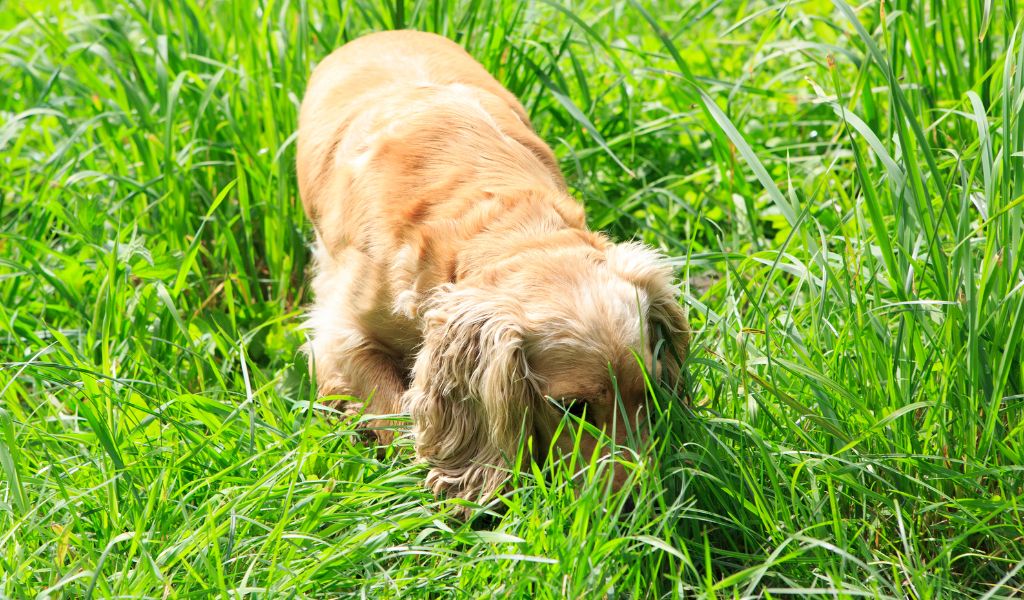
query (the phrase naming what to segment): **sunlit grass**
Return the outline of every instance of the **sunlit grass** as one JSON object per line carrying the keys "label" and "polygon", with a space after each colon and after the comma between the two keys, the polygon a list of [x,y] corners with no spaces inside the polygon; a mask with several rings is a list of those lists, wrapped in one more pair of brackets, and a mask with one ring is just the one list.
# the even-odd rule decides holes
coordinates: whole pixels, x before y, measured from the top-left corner
{"label": "sunlit grass", "polygon": [[[547,2],[112,2],[0,4],[0,595],[11,597],[481,597],[833,597],[914,598],[1010,597],[1024,587],[1024,118],[1024,27],[1016,0],[909,2]],[[633,473],[628,492],[610,493],[607,461],[584,455],[514,474],[507,493],[463,523],[456,504],[427,494],[407,439],[378,456],[345,421],[316,404],[303,355],[309,233],[293,178],[297,106],[313,64],[333,48],[365,32],[395,27],[435,30],[459,41],[523,100],[597,229],[658,245],[675,258],[695,332],[684,391],[660,394],[652,444],[617,456]]]}

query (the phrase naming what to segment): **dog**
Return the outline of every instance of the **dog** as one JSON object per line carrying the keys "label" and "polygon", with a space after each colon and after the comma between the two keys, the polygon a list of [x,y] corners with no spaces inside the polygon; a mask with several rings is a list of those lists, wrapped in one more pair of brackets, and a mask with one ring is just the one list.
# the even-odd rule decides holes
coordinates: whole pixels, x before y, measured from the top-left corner
{"label": "dog", "polygon": [[[566,429],[554,436],[566,411],[581,417],[623,445],[630,430],[642,432],[649,391],[648,376],[675,384],[688,346],[689,328],[666,258],[638,242],[612,243],[606,235],[588,230],[582,206],[570,196],[552,150],[537,136],[521,103],[456,43],[437,35],[409,30],[370,34],[345,44],[316,66],[301,105],[297,143],[297,175],[303,207],[315,230],[309,348],[320,395],[360,399],[368,415],[410,414],[416,456],[428,463],[427,486],[436,493],[473,500],[485,500],[499,489],[512,469],[522,436],[533,436],[534,449],[573,452],[573,435]],[[392,435],[386,421],[375,421],[377,438],[388,444]],[[579,450],[590,456],[598,440],[584,433]],[[627,475],[615,468],[612,484],[619,488]]]}

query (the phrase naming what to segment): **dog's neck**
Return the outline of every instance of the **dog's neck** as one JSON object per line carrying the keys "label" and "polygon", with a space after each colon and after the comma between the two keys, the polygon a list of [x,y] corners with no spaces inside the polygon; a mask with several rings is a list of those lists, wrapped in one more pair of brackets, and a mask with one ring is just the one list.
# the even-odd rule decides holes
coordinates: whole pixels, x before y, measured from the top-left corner
{"label": "dog's neck", "polygon": [[491,212],[491,218],[472,235],[467,237],[455,256],[454,283],[480,280],[489,284],[497,284],[500,273],[508,270],[508,266],[516,261],[527,260],[539,253],[601,253],[609,242],[604,236],[587,229],[582,208],[575,200],[562,191],[541,193],[528,191],[510,193],[490,200],[498,202],[501,209]]}

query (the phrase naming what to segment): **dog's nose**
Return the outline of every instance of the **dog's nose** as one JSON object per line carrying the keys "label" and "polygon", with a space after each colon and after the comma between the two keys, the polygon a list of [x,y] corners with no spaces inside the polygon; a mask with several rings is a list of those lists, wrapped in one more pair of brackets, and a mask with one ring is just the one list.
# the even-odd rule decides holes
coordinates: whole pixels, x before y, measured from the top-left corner
{"label": "dog's nose", "polygon": [[627,497],[623,504],[623,512],[627,513],[631,513],[635,508],[635,500],[631,497]]}

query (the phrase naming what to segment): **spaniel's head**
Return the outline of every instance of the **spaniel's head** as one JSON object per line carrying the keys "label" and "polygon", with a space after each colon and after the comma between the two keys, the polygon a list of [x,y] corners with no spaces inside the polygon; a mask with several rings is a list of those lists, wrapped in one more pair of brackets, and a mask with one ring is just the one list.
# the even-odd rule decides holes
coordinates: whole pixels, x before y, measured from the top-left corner
{"label": "spaniel's head", "polygon": [[[427,309],[424,343],[415,363],[412,384],[404,400],[413,417],[416,452],[431,465],[427,483],[434,491],[478,501],[495,493],[512,468],[522,435],[534,436],[534,448],[554,447],[568,453],[574,449],[573,433],[564,427],[558,439],[552,439],[566,411],[581,417],[620,444],[644,437],[643,426],[649,391],[644,375],[677,385],[680,361],[685,357],[689,330],[668,265],[660,255],[639,243],[607,245],[601,252],[535,254],[497,269],[487,281],[449,286],[437,290]],[[589,456],[598,440],[583,433],[579,448]],[[620,486],[626,473],[616,468],[614,482]]]}

